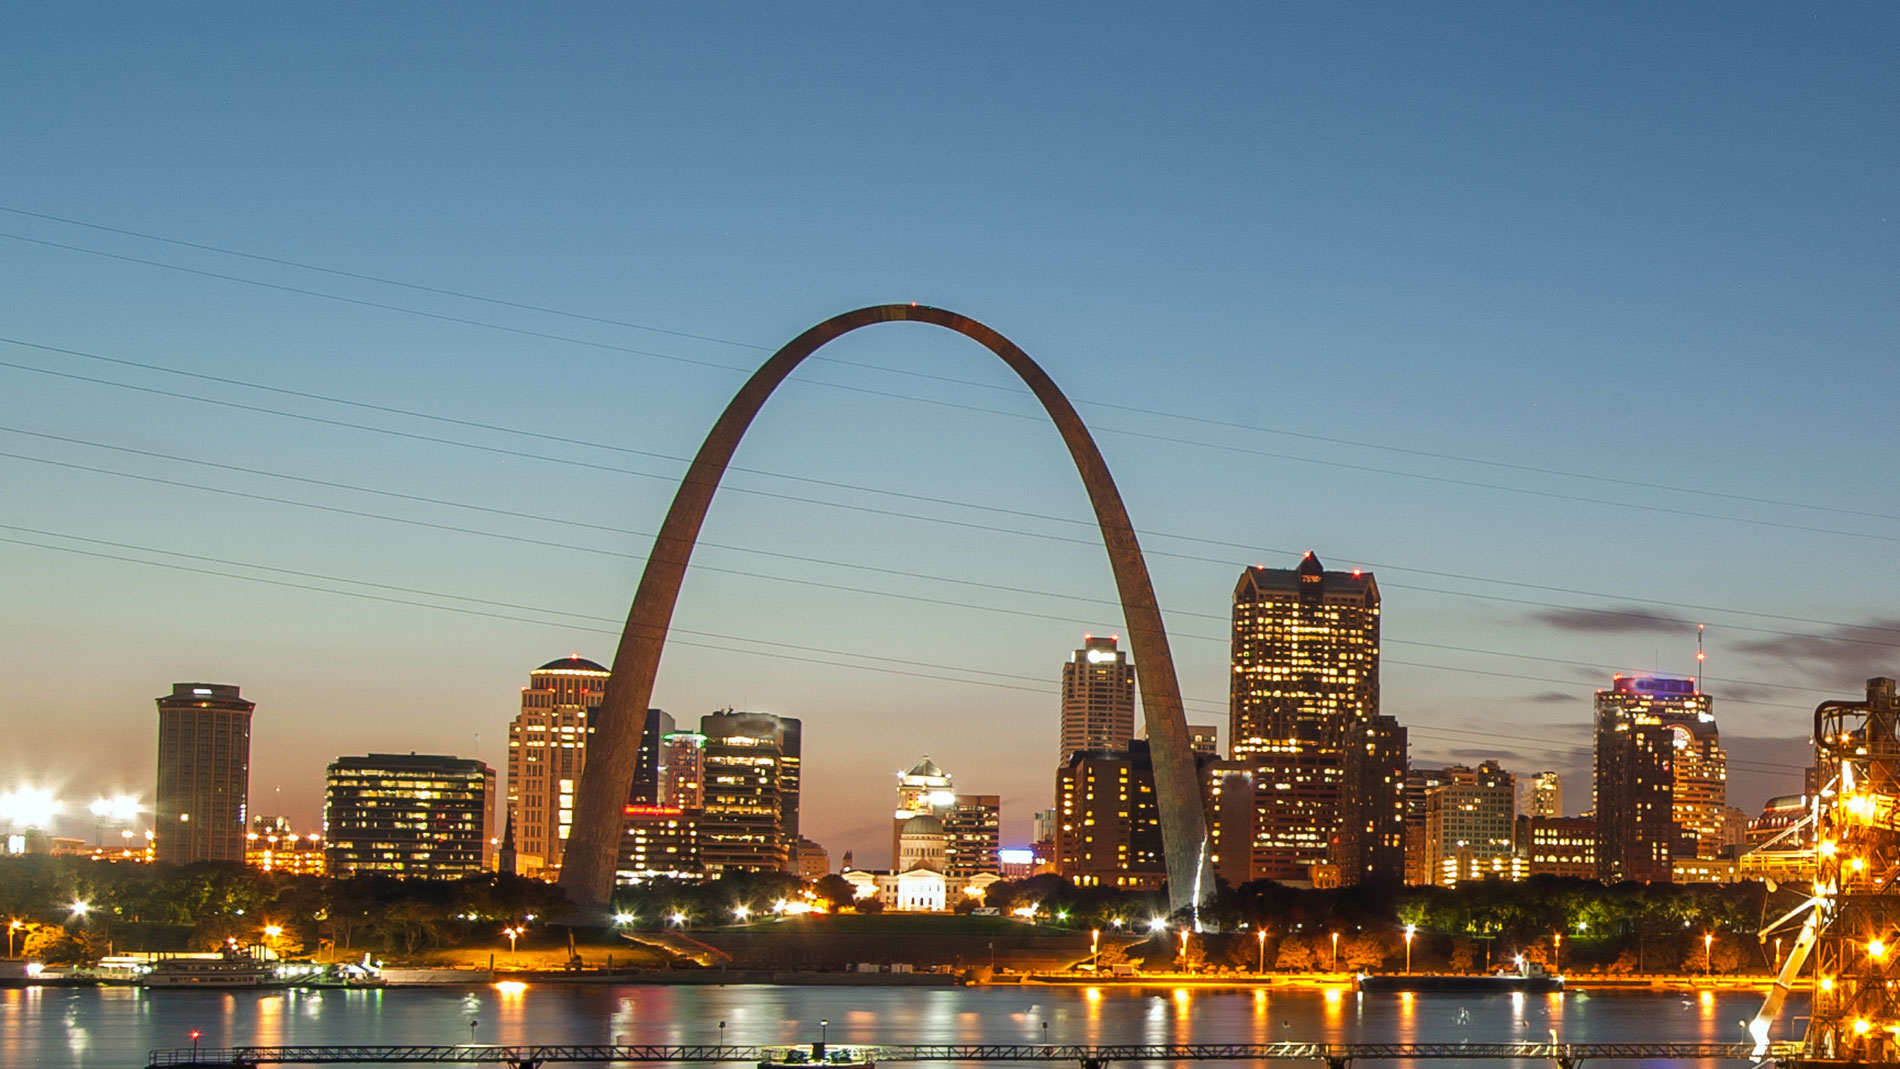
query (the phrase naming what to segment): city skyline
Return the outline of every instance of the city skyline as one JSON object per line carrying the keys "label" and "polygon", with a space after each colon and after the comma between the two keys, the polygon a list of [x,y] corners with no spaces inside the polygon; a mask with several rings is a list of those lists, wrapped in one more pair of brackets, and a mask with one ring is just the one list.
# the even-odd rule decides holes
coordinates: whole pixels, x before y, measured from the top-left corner
{"label": "city skyline", "polygon": [[[1414,763],[1558,771],[1573,813],[1589,789],[1592,693],[1613,673],[1699,675],[1719,704],[1734,805],[1798,790],[1813,705],[1897,669],[1895,518],[1876,496],[1900,457],[1882,436],[1900,332],[1891,196],[1900,16],[1888,8],[1381,12],[1377,18],[1276,7],[1074,19],[1034,12],[887,13],[876,28],[827,12],[590,11],[526,20],[503,8],[375,13],[358,26],[308,11],[129,12],[109,25],[50,6],[10,11],[0,71],[13,165],[0,179],[0,479],[0,668],[10,681],[0,788],[32,782],[81,810],[94,793],[152,792],[152,696],[189,680],[236,685],[254,702],[249,812],[314,824],[328,760],[360,753],[453,753],[501,769],[523,672],[572,650],[605,662],[680,467],[742,375],[823,315],[879,300],[932,302],[991,322],[1047,368],[1099,439],[1149,555],[1192,723],[1227,722],[1226,603],[1234,569],[1317,553],[1331,568],[1377,570],[1383,597],[1382,709],[1407,727]],[[1046,803],[1060,689],[1049,668],[1086,634],[1126,634],[1080,490],[1026,394],[972,344],[897,327],[846,341],[794,377],[738,455],[691,571],[652,703],[689,722],[720,707],[767,711],[805,724],[803,831],[838,855],[889,840],[888,770],[927,752],[1000,796],[1007,844]]]}

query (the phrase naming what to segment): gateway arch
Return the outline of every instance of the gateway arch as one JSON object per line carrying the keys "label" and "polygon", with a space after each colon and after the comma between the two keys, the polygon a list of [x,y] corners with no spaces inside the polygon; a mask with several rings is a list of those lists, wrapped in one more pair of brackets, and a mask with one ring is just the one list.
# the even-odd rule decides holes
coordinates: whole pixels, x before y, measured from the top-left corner
{"label": "gateway arch", "polygon": [[602,912],[611,900],[625,803],[635,774],[642,726],[682,581],[710,503],[744,433],[771,393],[800,363],[827,342],[867,325],[897,321],[929,323],[949,329],[983,344],[1017,373],[1041,402],[1067,446],[1090,497],[1117,586],[1133,655],[1152,755],[1172,907],[1192,906],[1213,889],[1204,812],[1178,683],[1163,622],[1137,538],[1105,462],[1079,416],[1048,375],[1017,346],[984,323],[946,310],[912,304],[889,304],[849,311],[813,326],[780,349],[755,372],[724,410],[690,465],[659,532],[639,584],[619,643],[578,792],[574,822],[564,853],[559,885],[584,912]]}

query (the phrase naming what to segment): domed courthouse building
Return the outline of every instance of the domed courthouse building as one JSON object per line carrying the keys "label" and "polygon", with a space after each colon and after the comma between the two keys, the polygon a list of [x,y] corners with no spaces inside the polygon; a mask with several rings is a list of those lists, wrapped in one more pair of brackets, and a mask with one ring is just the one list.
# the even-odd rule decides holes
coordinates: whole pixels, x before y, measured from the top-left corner
{"label": "domed courthouse building", "polygon": [[998,838],[999,808],[995,795],[957,795],[952,789],[951,778],[926,756],[907,772],[899,775],[899,807],[894,816],[893,871],[875,872],[845,866],[842,877],[854,885],[857,900],[875,898],[886,910],[912,912],[946,912],[968,897],[980,905],[988,887],[999,880]]}

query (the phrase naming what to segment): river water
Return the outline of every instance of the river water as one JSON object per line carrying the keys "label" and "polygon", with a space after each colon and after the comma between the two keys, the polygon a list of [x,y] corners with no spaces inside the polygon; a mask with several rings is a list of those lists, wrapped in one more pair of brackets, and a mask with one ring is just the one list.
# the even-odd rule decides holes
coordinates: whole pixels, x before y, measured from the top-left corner
{"label": "river water", "polygon": [[[1002,986],[968,988],[609,986],[541,984],[514,991],[491,986],[350,991],[142,991],[130,988],[0,990],[0,1066],[140,1067],[151,1048],[191,1047],[190,1032],[200,1030],[203,1046],[318,1044],[441,1044],[784,1043],[815,1041],[822,1026],[833,1043],[1107,1043],[1270,1042],[1284,1039],[1360,1042],[1548,1041],[1552,1030],[1566,1042],[1741,1041],[1740,1020],[1753,1016],[1761,996],[1749,993],[1566,992],[1558,995],[1365,994],[1311,991],[1136,990]],[[1804,1003],[1794,999],[1774,1034],[1784,1038],[1803,1024]]]}

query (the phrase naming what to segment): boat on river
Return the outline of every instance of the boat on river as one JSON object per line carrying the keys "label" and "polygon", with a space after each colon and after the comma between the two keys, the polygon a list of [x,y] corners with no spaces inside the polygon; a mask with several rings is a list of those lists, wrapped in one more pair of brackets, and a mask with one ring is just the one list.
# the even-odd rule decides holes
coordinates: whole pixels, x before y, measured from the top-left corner
{"label": "boat on river", "polygon": [[875,1048],[829,1045],[821,1043],[796,1046],[761,1048],[762,1057],[757,1069],[872,1069],[875,1065]]}
{"label": "boat on river", "polygon": [[175,957],[156,960],[138,979],[139,986],[146,988],[262,988],[286,986],[286,981],[280,978],[273,962],[241,954],[229,953],[213,957]]}
{"label": "boat on river", "polygon": [[1520,961],[1488,975],[1412,973],[1379,975],[1361,974],[1357,977],[1357,990],[1368,992],[1395,991],[1482,993],[1508,992],[1547,993],[1563,991],[1563,977],[1550,974],[1541,964]]}

